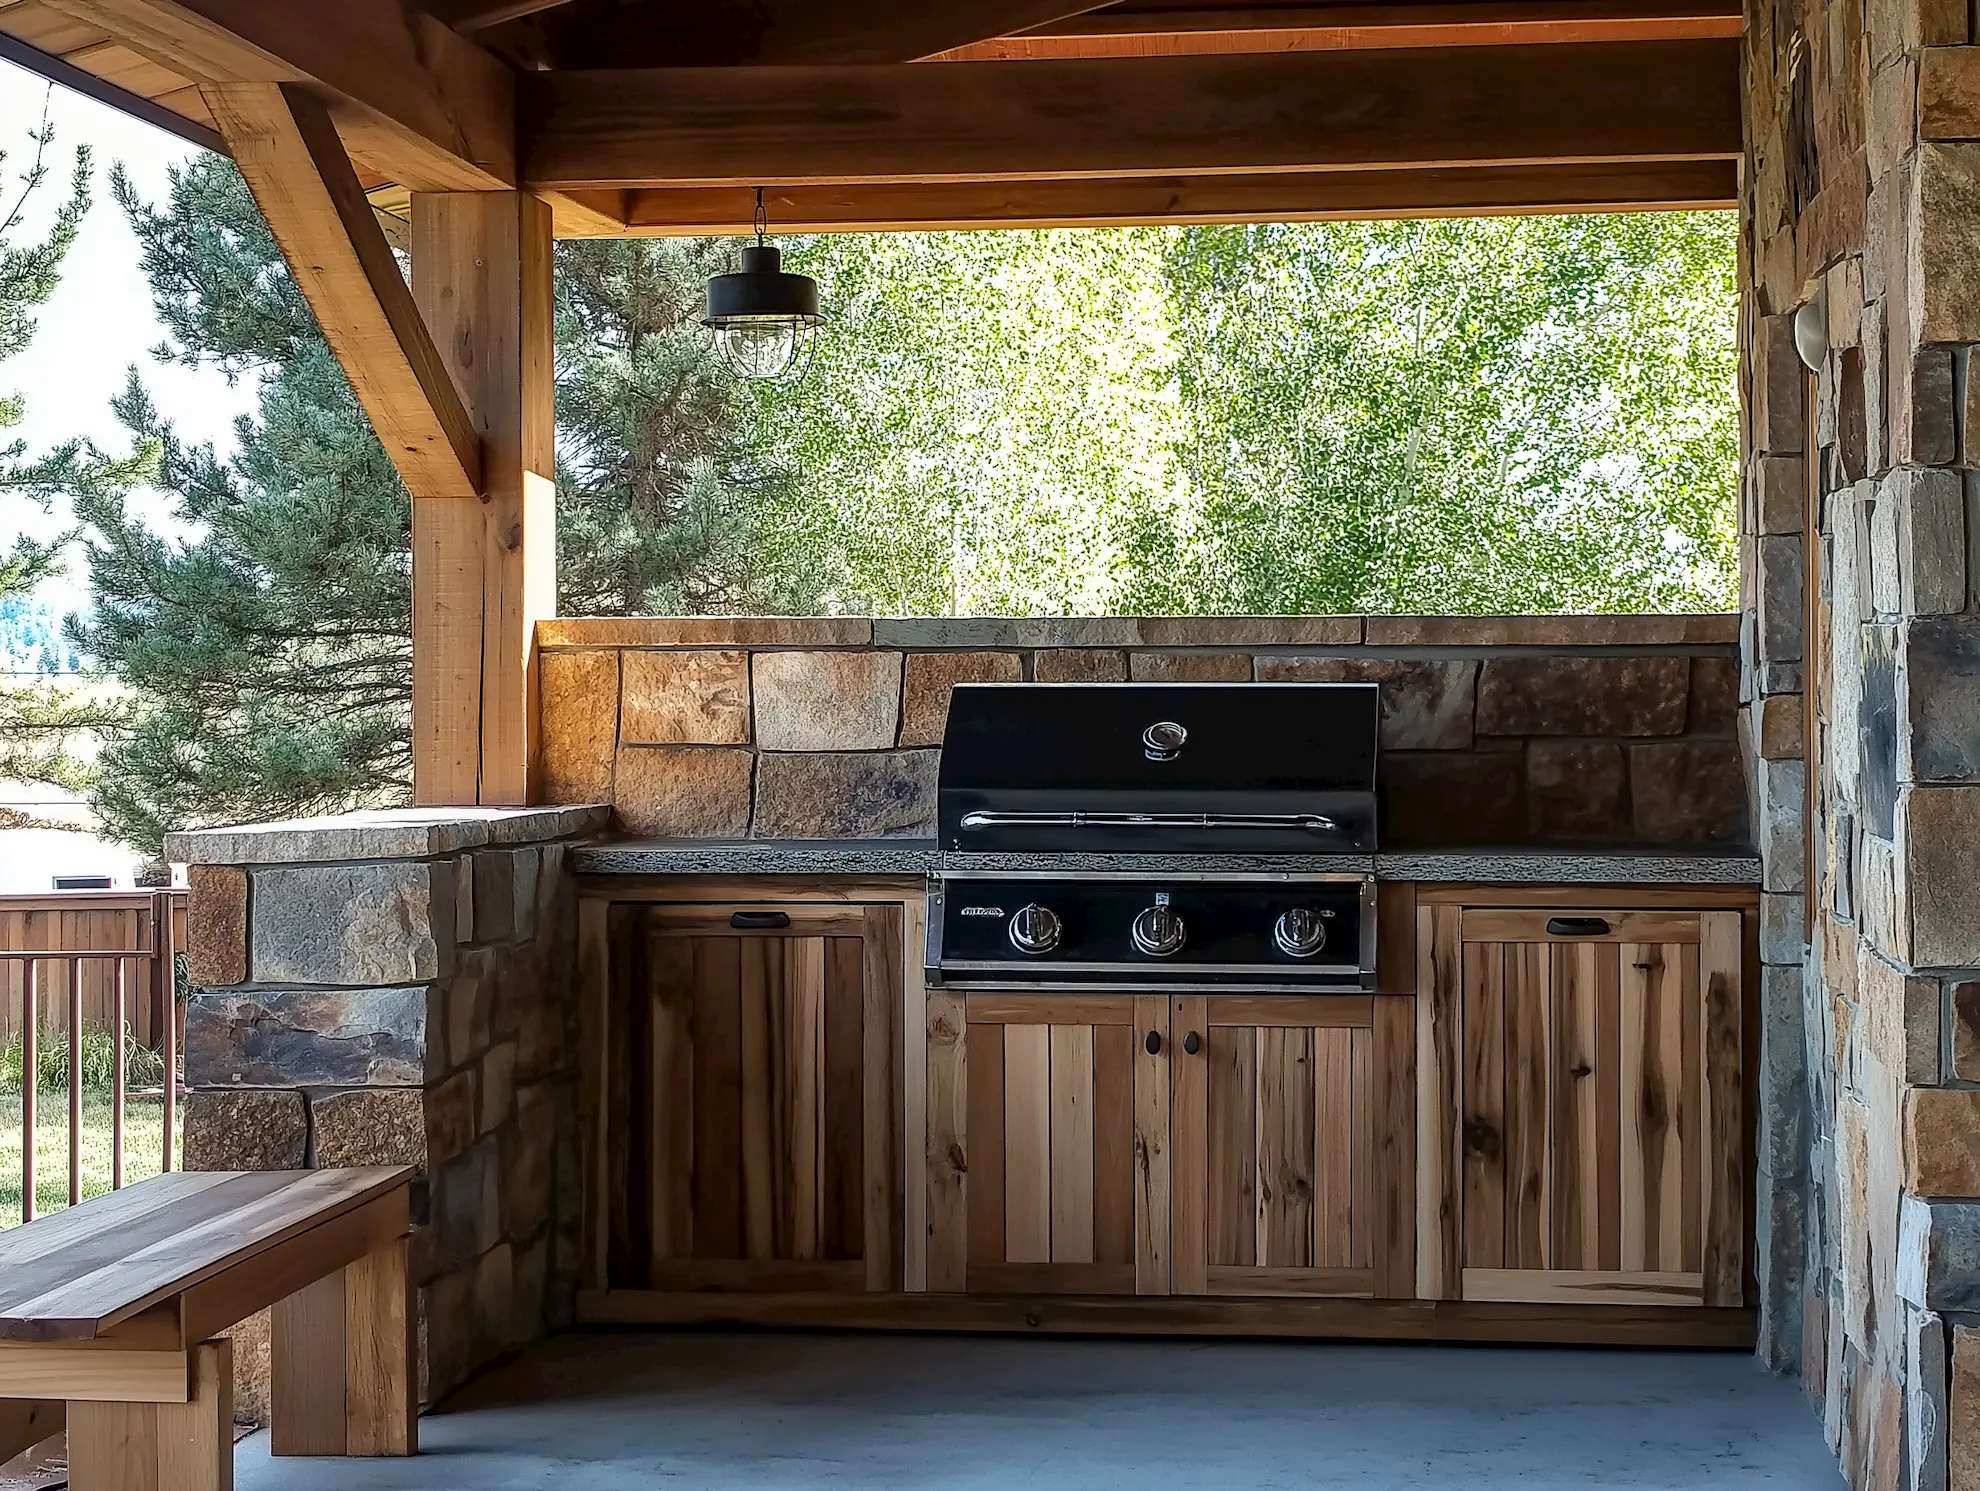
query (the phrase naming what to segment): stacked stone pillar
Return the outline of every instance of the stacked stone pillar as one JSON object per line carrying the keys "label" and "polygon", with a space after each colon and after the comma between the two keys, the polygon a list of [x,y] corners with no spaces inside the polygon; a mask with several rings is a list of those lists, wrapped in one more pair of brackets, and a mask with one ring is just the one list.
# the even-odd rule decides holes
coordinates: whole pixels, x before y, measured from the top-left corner
{"label": "stacked stone pillar", "polygon": [[[567,845],[605,824],[603,808],[536,809],[428,809],[343,816],[173,835],[167,853],[189,863],[190,999],[185,1015],[185,1159],[188,1169],[258,1169],[393,1164],[416,1166],[412,1259],[419,1300],[423,1400],[431,1403],[485,1364],[571,1319],[577,1270],[575,895]],[[250,1323],[238,1348],[239,1405],[266,1412],[266,1320]]]}
{"label": "stacked stone pillar", "polygon": [[[1980,381],[1980,32],[1964,0],[1804,0],[1748,9],[1746,78],[1749,150],[1744,241],[1748,742],[1758,787],[1770,926],[1760,1165],[1765,1354],[1779,1366],[1797,1364],[1853,1487],[1980,1489],[1980,974],[1980,520]],[[1811,778],[1810,941],[1798,971],[1774,899],[1804,889],[1789,863],[1803,828],[1791,805]],[[1814,735],[1799,740],[1793,721],[1804,685],[1813,698]],[[1795,332],[1817,375],[1807,399]]]}

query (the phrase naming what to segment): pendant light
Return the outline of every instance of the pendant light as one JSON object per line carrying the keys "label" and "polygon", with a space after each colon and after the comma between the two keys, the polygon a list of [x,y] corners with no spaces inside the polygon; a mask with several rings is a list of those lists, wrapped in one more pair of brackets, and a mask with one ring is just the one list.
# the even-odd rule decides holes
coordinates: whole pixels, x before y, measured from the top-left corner
{"label": "pendant light", "polygon": [[819,286],[811,277],[782,271],[780,249],[766,243],[767,221],[763,188],[756,188],[755,226],[757,242],[741,250],[741,272],[710,277],[707,288],[707,311],[701,323],[714,332],[717,344],[734,369],[746,379],[802,379],[810,363],[813,333],[826,319],[819,311]]}

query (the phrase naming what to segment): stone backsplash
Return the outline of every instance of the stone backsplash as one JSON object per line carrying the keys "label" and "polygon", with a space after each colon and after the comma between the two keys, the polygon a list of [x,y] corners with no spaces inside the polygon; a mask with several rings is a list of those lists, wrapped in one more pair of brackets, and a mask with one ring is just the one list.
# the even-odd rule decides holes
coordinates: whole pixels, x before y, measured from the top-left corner
{"label": "stone backsplash", "polygon": [[1550,845],[1722,846],[1752,838],[1739,743],[1738,618],[1722,616],[1319,617],[953,619],[584,618],[539,622],[545,784],[550,801],[613,802],[620,829],[641,836],[808,838],[932,835],[939,754],[951,687],[961,682],[1375,681],[1383,688],[1383,842],[1393,848]]}

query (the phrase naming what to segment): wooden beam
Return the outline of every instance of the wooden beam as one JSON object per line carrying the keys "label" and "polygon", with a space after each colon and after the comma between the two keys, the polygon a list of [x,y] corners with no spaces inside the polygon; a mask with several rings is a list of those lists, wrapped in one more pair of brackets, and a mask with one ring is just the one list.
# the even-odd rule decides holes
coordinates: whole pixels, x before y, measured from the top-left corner
{"label": "wooden beam", "polygon": [[524,805],[532,799],[539,754],[534,623],[555,613],[553,302],[552,215],[545,204],[523,193],[417,194],[412,199],[413,291],[451,371],[465,393],[484,451],[485,502],[477,504],[414,502],[414,769],[416,802],[437,805]]}
{"label": "wooden beam", "polygon": [[1304,6],[1242,10],[1099,11],[1015,35],[978,42],[923,59],[928,61],[1033,60],[1073,57],[1146,57],[1302,51],[1669,40],[1741,36],[1744,21],[1740,9],[1721,0],[1471,0],[1467,3]]}
{"label": "wooden beam", "polygon": [[482,473],[479,437],[428,331],[326,111],[314,97],[292,84],[227,84],[206,86],[202,93],[295,277],[388,455],[415,497],[478,498]]}
{"label": "wooden beam", "polygon": [[[1492,167],[1478,169],[1307,173],[1141,179],[777,188],[765,193],[771,219],[780,231],[815,232],[1124,226],[1189,223],[1338,220],[1732,208],[1737,202],[1737,165],[1729,160],[1653,164]],[[738,235],[751,231],[752,193],[725,187],[643,189],[625,193],[625,220],[558,221],[559,237]]]}
{"label": "wooden beam", "polygon": [[304,83],[322,95],[352,156],[391,178],[414,188],[468,190],[514,186],[514,75],[504,63],[433,18],[393,0],[338,0],[329,8],[289,0],[42,0],[51,7],[101,28],[125,46],[201,84]]}
{"label": "wooden beam", "polygon": [[536,74],[524,79],[523,174],[535,188],[977,181],[1737,158],[1742,148],[1738,41],[1706,41],[1042,62],[1021,66],[992,62],[900,67],[680,69]]}
{"label": "wooden beam", "polygon": [[522,19],[567,5],[571,0],[427,0],[426,10],[460,33],[469,34],[511,21]]}
{"label": "wooden beam", "polygon": [[844,65],[902,63],[948,49],[1072,16],[1092,7],[1091,0],[647,0],[642,5],[574,5],[544,17],[543,24],[556,66],[632,68],[687,66]]}

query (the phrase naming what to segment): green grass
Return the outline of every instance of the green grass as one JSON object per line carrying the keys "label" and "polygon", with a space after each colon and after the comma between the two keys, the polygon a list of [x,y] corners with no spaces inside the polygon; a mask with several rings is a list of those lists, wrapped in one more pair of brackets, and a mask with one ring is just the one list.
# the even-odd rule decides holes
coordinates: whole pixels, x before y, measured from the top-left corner
{"label": "green grass", "polygon": [[[45,1215],[68,1205],[68,1092],[42,1087],[38,1092],[35,1195],[38,1215]],[[82,1138],[82,1195],[84,1199],[110,1191],[112,1178],[112,1100],[109,1090],[84,1088]],[[0,1093],[0,1229],[21,1221],[23,1132],[21,1097],[18,1092]],[[158,1173],[162,1167],[162,1106],[157,1100],[127,1100],[125,1120],[125,1183]]]}

